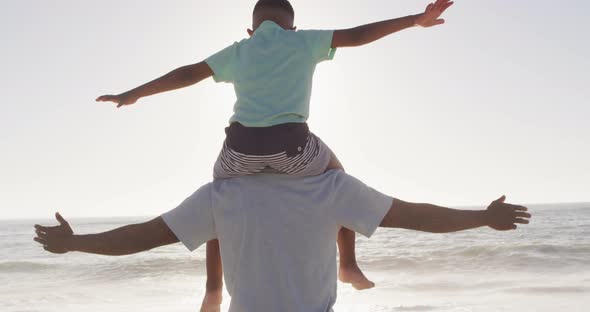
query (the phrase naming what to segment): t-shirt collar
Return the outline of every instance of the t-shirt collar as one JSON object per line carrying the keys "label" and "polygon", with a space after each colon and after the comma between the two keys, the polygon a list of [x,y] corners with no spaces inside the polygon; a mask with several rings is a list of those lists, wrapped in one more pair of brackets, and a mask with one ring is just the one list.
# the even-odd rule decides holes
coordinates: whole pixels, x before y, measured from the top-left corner
{"label": "t-shirt collar", "polygon": [[262,22],[256,30],[255,33],[257,33],[260,31],[264,32],[267,29],[279,28],[282,29],[282,27],[275,22],[271,20],[266,20]]}

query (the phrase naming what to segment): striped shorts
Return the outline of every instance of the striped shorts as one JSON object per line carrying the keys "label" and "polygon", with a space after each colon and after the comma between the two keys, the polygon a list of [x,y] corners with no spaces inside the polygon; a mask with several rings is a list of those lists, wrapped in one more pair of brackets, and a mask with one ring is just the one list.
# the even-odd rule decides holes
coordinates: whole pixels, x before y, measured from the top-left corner
{"label": "striped shorts", "polygon": [[332,157],[332,152],[328,147],[320,138],[309,132],[305,146],[301,152],[294,156],[290,156],[285,152],[268,155],[251,155],[240,153],[230,148],[225,141],[221,152],[214,166],[214,178],[230,178],[255,174],[263,172],[287,174],[297,176],[313,176],[323,174],[328,166]]}

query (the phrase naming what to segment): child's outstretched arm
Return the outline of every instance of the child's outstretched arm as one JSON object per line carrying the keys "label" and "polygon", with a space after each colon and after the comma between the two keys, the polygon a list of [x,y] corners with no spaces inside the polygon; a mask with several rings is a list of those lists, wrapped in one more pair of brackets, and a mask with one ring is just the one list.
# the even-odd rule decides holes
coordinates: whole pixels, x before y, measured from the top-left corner
{"label": "child's outstretched arm", "polygon": [[429,27],[442,24],[444,23],[444,19],[439,19],[443,12],[455,3],[450,0],[438,0],[434,3],[430,3],[427,7],[424,13],[379,22],[342,30],[336,30],[333,35],[332,48],[361,46],[373,42],[393,33],[415,26]]}
{"label": "child's outstretched arm", "polygon": [[164,92],[186,87],[197,83],[213,75],[213,72],[209,66],[204,62],[194,64],[180,67],[161,77],[131,90],[118,95],[104,95],[97,98],[96,101],[101,102],[113,102],[117,104],[117,108],[122,106],[134,104],[140,98]]}

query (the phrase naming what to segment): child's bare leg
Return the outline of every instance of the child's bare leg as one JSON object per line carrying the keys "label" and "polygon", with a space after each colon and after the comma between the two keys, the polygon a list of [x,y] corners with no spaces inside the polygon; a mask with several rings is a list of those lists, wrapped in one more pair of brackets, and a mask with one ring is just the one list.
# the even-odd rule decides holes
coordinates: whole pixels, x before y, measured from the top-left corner
{"label": "child's bare leg", "polygon": [[[339,275],[340,281],[352,284],[353,287],[358,290],[373,288],[376,285],[364,275],[358,266],[355,253],[355,232],[352,231],[346,228],[342,228],[338,234],[338,244],[340,256]],[[338,169],[344,170],[343,166],[334,154],[333,154],[327,169],[325,170]]]}
{"label": "child's bare leg", "polygon": [[222,299],[223,284],[222,275],[223,273],[218,240],[213,240],[206,243],[206,261],[207,273],[206,292],[200,311],[203,312],[219,312]]}
{"label": "child's bare leg", "polygon": [[339,276],[339,280],[345,283],[350,283],[356,290],[362,290],[372,288],[376,285],[366,277],[358,266],[355,254],[355,235],[356,233],[346,228],[342,228],[338,235],[338,243],[340,255]]}

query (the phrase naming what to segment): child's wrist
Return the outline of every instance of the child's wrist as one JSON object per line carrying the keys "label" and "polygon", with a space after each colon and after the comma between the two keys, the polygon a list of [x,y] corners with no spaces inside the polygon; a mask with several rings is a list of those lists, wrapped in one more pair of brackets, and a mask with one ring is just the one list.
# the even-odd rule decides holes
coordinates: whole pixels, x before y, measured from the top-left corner
{"label": "child's wrist", "polygon": [[121,94],[120,96],[125,98],[138,100],[142,97],[132,90],[130,91],[128,91]]}
{"label": "child's wrist", "polygon": [[424,13],[420,13],[420,14],[411,15],[412,21],[412,26],[421,26],[418,23],[419,19],[423,14]]}
{"label": "child's wrist", "polygon": [[126,97],[132,97],[134,96],[132,91],[126,91],[128,92],[124,92],[119,95],[119,96]]}

